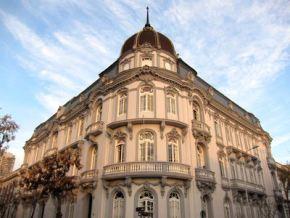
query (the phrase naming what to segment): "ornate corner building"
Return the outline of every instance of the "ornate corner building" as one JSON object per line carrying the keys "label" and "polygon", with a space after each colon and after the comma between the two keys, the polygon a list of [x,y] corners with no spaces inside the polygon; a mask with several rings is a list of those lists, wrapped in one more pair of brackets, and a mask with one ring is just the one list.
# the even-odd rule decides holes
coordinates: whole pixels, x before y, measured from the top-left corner
{"label": "ornate corner building", "polygon": [[[59,108],[55,114],[36,128],[33,135],[24,146],[25,156],[23,166],[29,167],[55,152],[70,146],[78,146],[81,150],[81,159],[83,167],[79,172],[74,168],[70,170],[70,174],[76,176],[79,182],[78,194],[73,200],[62,202],[64,217],[126,218],[141,217],[140,211],[147,212],[143,217],[162,218],[188,218],[192,217],[217,218],[263,218],[262,208],[267,200],[273,201],[279,217],[287,217],[278,187],[275,163],[271,154],[271,137],[262,128],[258,119],[252,114],[246,111],[200,78],[195,70],[177,56],[173,43],[166,36],[158,32],[150,25],[147,16],[147,23],[143,29],[126,40],[121,49],[120,57],[99,75],[99,79],[81,93]],[[31,202],[12,197],[19,177],[16,171],[0,181],[1,193],[9,193],[5,213],[5,217],[31,217]],[[34,217],[54,217],[55,206],[53,199],[47,198],[37,204]]]}

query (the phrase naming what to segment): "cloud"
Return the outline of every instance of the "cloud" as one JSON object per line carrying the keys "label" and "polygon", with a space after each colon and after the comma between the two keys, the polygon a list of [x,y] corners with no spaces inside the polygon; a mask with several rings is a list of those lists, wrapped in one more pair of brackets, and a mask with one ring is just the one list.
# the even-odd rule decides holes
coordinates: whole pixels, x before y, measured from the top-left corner
{"label": "cloud", "polygon": [[[271,147],[272,145],[273,149],[275,147],[277,147],[286,143],[286,141],[289,145],[290,143],[290,133],[286,133],[286,134],[274,137]],[[287,147],[289,147],[288,145]]]}
{"label": "cloud", "polygon": [[[43,0],[39,1],[25,0],[20,6],[29,16],[14,15],[0,10],[0,19],[13,38],[13,42],[22,48],[15,51],[15,59],[41,84],[41,88],[34,96],[45,109],[45,113],[50,115],[56,111],[59,106],[77,94],[98,78],[99,73],[118,57],[122,44],[127,37],[141,29],[145,22],[146,4],[150,6],[150,20],[153,27],[168,36],[173,42],[177,51],[183,59],[197,70],[199,75],[226,95],[242,106],[249,110],[253,110],[268,104],[273,105],[277,102],[265,94],[265,90],[280,76],[282,71],[289,66],[290,48],[290,4],[288,0],[268,1],[235,1],[229,0],[221,1],[213,0],[203,1],[199,0],[195,1],[178,0],[170,1],[149,1],[133,0],[114,1],[110,0],[102,1],[69,1]],[[284,108],[282,107],[274,113],[279,115],[266,117],[274,127],[275,122],[279,122],[280,128],[286,128]],[[289,141],[288,135],[280,132],[275,132],[273,147],[280,147]],[[265,99],[264,103],[258,106],[259,99]]]}
{"label": "cloud", "polygon": [[[194,66],[198,66],[198,71],[200,75],[213,84],[228,96],[241,103],[247,106],[251,105],[267,86],[269,82],[276,78],[283,69],[288,65],[290,41],[290,27],[289,23],[290,9],[290,4],[286,1],[279,1],[279,4],[272,2],[250,2],[216,1],[180,1],[173,1],[166,13],[172,27],[182,32],[182,36],[177,38],[177,47],[181,52],[181,57],[185,50],[185,59]],[[249,102],[248,96],[254,99]],[[237,87],[243,87],[243,89],[237,89]],[[251,95],[254,91],[255,95]]]}

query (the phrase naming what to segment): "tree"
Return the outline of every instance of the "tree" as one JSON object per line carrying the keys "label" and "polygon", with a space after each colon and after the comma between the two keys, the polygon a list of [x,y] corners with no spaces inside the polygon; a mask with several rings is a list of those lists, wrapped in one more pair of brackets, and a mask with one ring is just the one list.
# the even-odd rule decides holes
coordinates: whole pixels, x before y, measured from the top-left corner
{"label": "tree", "polygon": [[289,194],[290,186],[290,165],[288,162],[286,165],[282,165],[278,167],[278,175],[279,179],[281,182],[286,199],[288,208],[290,208]]}
{"label": "tree", "polygon": [[80,149],[71,147],[59,152],[58,152],[46,157],[40,162],[21,171],[21,178],[20,186],[23,194],[26,194],[32,203],[33,209],[31,217],[33,217],[36,205],[39,200],[44,197],[51,196],[56,199],[57,203],[56,218],[62,218],[61,207],[63,197],[74,197],[74,191],[77,187],[77,182],[74,176],[69,176],[68,173],[71,167],[72,166],[76,166],[77,169],[81,169],[80,158]]}
{"label": "tree", "polygon": [[5,115],[2,117],[0,117],[0,157],[2,156],[5,151],[8,147],[8,144],[10,141],[15,139],[15,133],[19,128],[18,124],[14,121],[13,121],[11,116],[9,115]]}

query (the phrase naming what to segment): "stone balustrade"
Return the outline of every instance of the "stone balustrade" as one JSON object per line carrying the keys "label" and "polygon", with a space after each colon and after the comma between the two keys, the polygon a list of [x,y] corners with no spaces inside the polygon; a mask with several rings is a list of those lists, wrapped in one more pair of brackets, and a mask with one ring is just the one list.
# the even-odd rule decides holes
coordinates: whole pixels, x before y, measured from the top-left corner
{"label": "stone balustrade", "polygon": [[112,179],[130,177],[162,177],[164,176],[172,178],[191,179],[191,175],[190,166],[184,164],[167,162],[127,162],[125,163],[120,163],[109,165],[104,167],[103,174],[103,178],[108,180]]}
{"label": "stone balustrade", "polygon": [[215,173],[209,170],[210,169],[202,168],[196,168],[195,171],[195,176],[196,180],[204,181],[215,182]]}
{"label": "stone balustrade", "polygon": [[94,170],[89,170],[85,171],[82,173],[81,174],[81,180],[84,181],[95,180],[97,178],[98,172],[97,170],[93,169]]}
{"label": "stone balustrade", "polygon": [[192,128],[195,130],[204,132],[209,134],[210,132],[210,127],[205,123],[201,121],[196,120],[192,120]]}
{"label": "stone balustrade", "polygon": [[89,137],[91,135],[96,136],[102,133],[104,128],[104,123],[102,121],[99,121],[95,122],[89,125],[86,129],[86,137]]}
{"label": "stone balustrade", "polygon": [[57,148],[54,147],[54,148],[47,149],[45,152],[44,156],[47,156],[45,157],[55,154],[57,152]]}
{"label": "stone balustrade", "polygon": [[246,190],[250,192],[260,193],[264,193],[265,192],[265,188],[261,185],[260,185],[253,183],[238,179],[231,179],[231,188],[234,189],[242,190]]}

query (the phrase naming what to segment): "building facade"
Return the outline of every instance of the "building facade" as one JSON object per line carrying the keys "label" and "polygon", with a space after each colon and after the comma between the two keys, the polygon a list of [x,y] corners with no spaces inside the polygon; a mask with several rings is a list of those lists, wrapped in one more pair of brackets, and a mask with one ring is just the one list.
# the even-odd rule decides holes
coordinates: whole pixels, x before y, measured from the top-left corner
{"label": "building facade", "polygon": [[15,161],[15,157],[12,153],[6,152],[4,152],[2,156],[0,158],[0,177],[4,177],[8,175],[13,169]]}
{"label": "building facade", "polygon": [[[173,44],[166,36],[154,30],[148,20],[143,29],[126,40],[122,47],[120,57],[110,66],[99,75],[99,79],[81,93],[59,108],[53,116],[36,128],[34,133],[24,147],[25,155],[23,167],[29,167],[41,160],[46,156],[70,146],[78,146],[81,150],[83,168],[79,171],[71,169],[70,174],[77,176],[80,185],[76,198],[63,203],[63,211],[64,217],[126,218],[141,217],[178,218],[202,217],[211,218],[248,218],[265,217],[263,209],[270,202],[277,217],[288,217],[282,208],[278,208],[275,196],[279,195],[275,164],[271,152],[271,138],[267,132],[263,130],[258,119],[222,94],[198,76],[195,70],[178,57]],[[42,202],[38,202],[34,217],[54,217],[55,209],[54,200],[49,198]],[[18,200],[13,217],[31,217],[31,203]],[[10,182],[14,182],[20,179],[16,175]]]}

